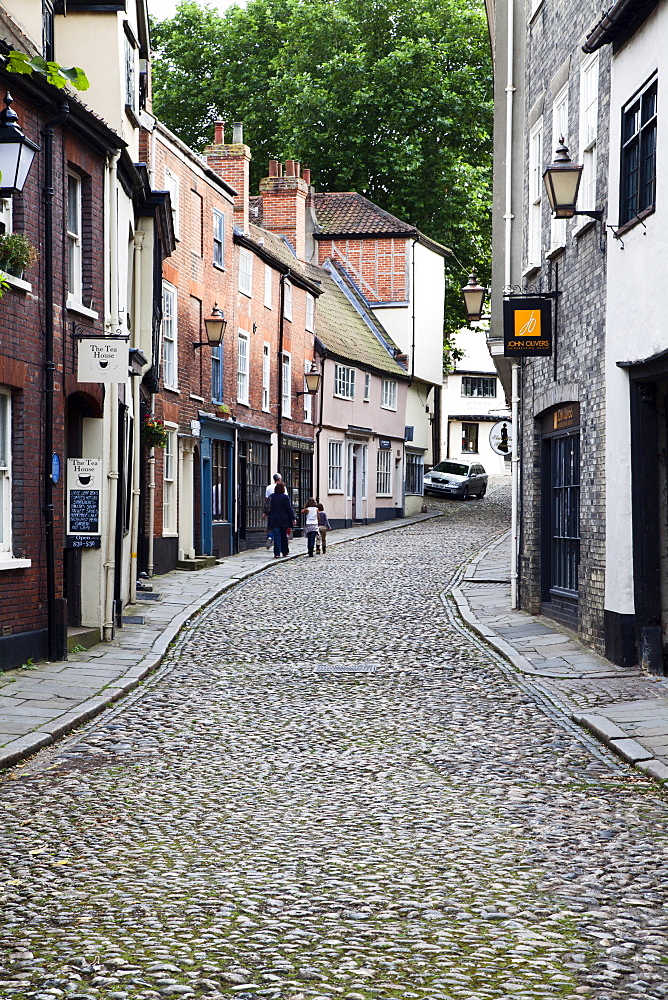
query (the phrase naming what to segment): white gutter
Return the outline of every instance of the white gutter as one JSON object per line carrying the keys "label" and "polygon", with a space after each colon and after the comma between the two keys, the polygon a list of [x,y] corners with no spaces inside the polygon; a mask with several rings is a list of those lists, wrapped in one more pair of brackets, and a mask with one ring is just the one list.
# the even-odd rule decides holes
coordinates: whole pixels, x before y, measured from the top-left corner
{"label": "white gutter", "polygon": [[[105,573],[105,592],[103,634],[103,641],[111,641],[115,635],[114,614],[114,588],[118,478],[118,383],[109,383],[109,392],[105,394],[105,405],[109,400],[109,463],[107,477],[108,514],[107,525]],[[117,163],[120,152],[114,152],[109,159],[107,176],[109,185],[109,245],[110,249],[109,270],[110,281],[109,296],[110,311],[106,319],[107,334],[112,336],[117,335],[120,325],[118,275],[118,222],[117,199]]]}
{"label": "white gutter", "polygon": [[[141,452],[140,434],[141,430],[140,411],[140,377],[135,374],[132,378],[133,414],[133,457],[132,480],[131,541],[130,588],[130,603],[135,603],[137,591],[137,552],[139,532],[140,470]],[[133,282],[133,336],[135,347],[141,348],[141,315],[142,293],[141,273],[143,244],[145,233],[137,230],[134,235]]]}

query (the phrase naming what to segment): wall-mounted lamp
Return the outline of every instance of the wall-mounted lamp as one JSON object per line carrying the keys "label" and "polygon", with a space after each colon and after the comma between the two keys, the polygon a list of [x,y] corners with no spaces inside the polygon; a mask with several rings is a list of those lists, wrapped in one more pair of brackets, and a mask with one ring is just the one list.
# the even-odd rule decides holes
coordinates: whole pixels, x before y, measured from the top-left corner
{"label": "wall-mounted lamp", "polygon": [[461,289],[465,307],[466,317],[469,322],[478,321],[481,319],[485,297],[487,289],[479,284],[474,270],[469,277],[468,283]]}
{"label": "wall-mounted lamp", "polygon": [[205,318],[204,322],[207,340],[202,342],[192,344],[193,348],[198,348],[203,346],[218,347],[221,343],[226,329],[227,323],[223,312],[218,306],[217,301],[212,309],[211,315]]}
{"label": "wall-mounted lamp", "polygon": [[18,117],[11,107],[14,98],[7,91],[4,99],[5,107],[0,114],[0,197],[9,197],[22,191],[35,154],[41,148],[23,134],[18,125]]}
{"label": "wall-mounted lamp", "polygon": [[306,387],[305,391],[298,391],[294,394],[297,396],[310,395],[312,396],[317,394],[320,388],[322,376],[318,370],[314,360],[310,370],[304,376]]}
{"label": "wall-mounted lamp", "polygon": [[555,218],[562,219],[568,219],[578,215],[584,215],[600,221],[603,216],[602,210],[578,211],[576,206],[583,166],[572,162],[568,149],[562,136],[556,151],[555,159],[544,171],[543,178],[551,210]]}

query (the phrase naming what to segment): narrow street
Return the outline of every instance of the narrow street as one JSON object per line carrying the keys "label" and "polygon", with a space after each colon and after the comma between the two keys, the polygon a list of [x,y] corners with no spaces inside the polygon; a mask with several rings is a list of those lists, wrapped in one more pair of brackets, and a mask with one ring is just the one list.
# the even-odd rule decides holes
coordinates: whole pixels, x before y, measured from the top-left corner
{"label": "narrow street", "polygon": [[120,704],[0,780],[1,842],[0,997],[130,1000],[180,996],[291,1000],[446,1000],[668,997],[668,812],[665,793],[568,723],[545,711],[512,678],[511,668],[460,623],[443,598],[457,569],[507,526],[509,499],[506,485],[480,501],[442,504],[446,516],[335,547],[324,556],[278,564],[222,597],[183,632],[161,669]]}

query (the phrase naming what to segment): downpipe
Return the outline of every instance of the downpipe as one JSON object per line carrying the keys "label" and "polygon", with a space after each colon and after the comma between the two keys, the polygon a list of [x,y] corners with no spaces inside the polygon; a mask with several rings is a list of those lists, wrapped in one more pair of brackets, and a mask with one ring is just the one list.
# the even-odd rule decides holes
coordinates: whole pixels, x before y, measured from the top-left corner
{"label": "downpipe", "polygon": [[[114,607],[115,558],[117,519],[118,481],[119,477],[118,466],[118,384],[114,382],[109,385],[110,392],[105,395],[105,403],[109,400],[109,467],[107,477],[108,508],[105,571],[105,593],[104,614],[102,635],[103,641],[111,641],[115,634]],[[107,319],[107,332],[112,336],[117,336],[120,324],[118,301],[119,292],[118,281],[118,222],[117,199],[117,162],[120,154],[116,152],[110,156],[108,175],[109,180],[110,294],[109,299],[110,313]]]}

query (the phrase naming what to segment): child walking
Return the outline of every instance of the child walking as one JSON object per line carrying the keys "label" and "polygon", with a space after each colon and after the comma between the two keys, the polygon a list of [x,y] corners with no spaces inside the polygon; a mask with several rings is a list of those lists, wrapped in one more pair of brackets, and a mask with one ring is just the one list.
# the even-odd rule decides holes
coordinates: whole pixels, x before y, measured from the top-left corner
{"label": "child walking", "polygon": [[318,511],[318,503],[312,496],[307,502],[305,507],[302,511],[306,516],[304,528],[307,538],[308,553],[309,557],[313,557],[316,540],[319,534]]}
{"label": "child walking", "polygon": [[332,529],[322,503],[318,503],[318,535],[316,539],[316,551],[319,555],[322,547],[322,554],[326,553],[326,538],[328,530]]}

